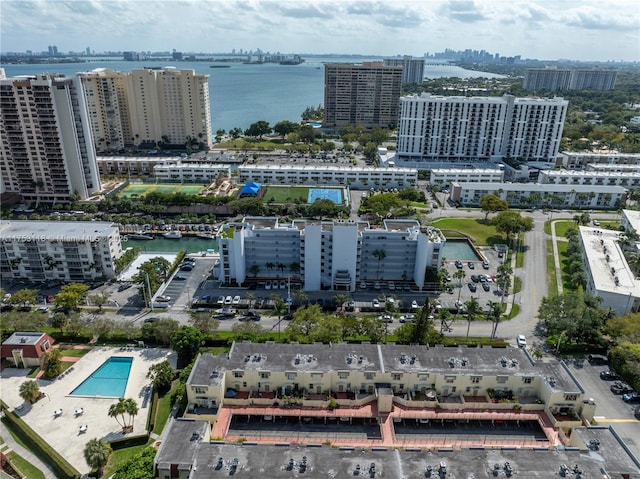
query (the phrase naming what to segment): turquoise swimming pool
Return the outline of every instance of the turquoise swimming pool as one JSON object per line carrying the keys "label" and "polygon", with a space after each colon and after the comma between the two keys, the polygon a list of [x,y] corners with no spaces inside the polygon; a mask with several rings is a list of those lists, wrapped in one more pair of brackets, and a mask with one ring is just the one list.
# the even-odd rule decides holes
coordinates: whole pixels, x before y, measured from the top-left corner
{"label": "turquoise swimming pool", "polygon": [[133,359],[132,357],[110,357],[84,381],[69,394],[79,396],[124,397],[127,384]]}
{"label": "turquoise swimming pool", "polygon": [[447,240],[443,250],[443,256],[449,261],[457,260],[464,261],[478,261],[483,260],[467,240]]}

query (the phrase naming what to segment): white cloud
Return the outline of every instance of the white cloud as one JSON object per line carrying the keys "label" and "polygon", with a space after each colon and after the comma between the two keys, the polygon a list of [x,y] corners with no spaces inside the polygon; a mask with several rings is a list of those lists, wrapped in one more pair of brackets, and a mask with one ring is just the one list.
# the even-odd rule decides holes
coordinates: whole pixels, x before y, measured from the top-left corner
{"label": "white cloud", "polygon": [[3,51],[46,50],[48,44],[56,44],[61,51],[82,50],[88,45],[95,50],[171,50],[214,52],[260,48],[265,51],[316,53],[359,53],[376,55],[409,54],[468,48],[532,58],[615,59],[640,60],[638,33],[640,15],[637,0],[273,0],[74,0],[62,1],[40,0],[1,0],[0,38]]}

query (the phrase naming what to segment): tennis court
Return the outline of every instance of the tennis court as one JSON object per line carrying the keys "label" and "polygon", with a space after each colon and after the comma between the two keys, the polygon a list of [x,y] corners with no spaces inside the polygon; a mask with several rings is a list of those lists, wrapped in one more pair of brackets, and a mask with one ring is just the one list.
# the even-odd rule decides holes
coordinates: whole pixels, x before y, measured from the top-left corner
{"label": "tennis court", "polygon": [[130,184],[118,193],[118,197],[141,197],[151,192],[156,192],[166,194],[171,194],[180,193],[188,195],[196,195],[200,193],[204,187],[203,185],[189,184],[161,184]]}
{"label": "tennis court", "polygon": [[340,206],[343,202],[342,197],[342,189],[333,189],[325,188],[321,189],[317,188],[310,188],[308,195],[308,203],[311,204],[319,199],[327,199]]}

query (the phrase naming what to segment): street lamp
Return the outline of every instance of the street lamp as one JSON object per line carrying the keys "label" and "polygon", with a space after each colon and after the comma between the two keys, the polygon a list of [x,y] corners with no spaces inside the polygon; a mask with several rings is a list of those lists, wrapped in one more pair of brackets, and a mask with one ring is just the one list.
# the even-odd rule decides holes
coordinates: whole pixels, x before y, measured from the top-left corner
{"label": "street lamp", "polygon": [[566,331],[562,331],[559,336],[556,348],[556,354],[560,353],[559,352],[559,349],[562,338]]}

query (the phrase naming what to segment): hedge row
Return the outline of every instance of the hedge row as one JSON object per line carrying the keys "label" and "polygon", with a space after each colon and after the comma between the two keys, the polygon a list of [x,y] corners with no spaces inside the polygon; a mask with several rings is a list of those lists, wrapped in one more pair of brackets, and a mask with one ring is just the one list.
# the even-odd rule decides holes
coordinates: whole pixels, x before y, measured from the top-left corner
{"label": "hedge row", "polygon": [[146,430],[149,432],[153,431],[155,424],[157,409],[159,397],[154,387],[153,391],[151,403],[147,419]]}
{"label": "hedge row", "polygon": [[10,411],[6,404],[2,402],[2,409],[4,413],[4,417],[2,420],[7,422],[21,439],[41,460],[51,466],[56,476],[61,479],[79,479],[81,475],[73,466],[45,441],[18,416],[14,412]]}
{"label": "hedge row", "polygon": [[109,441],[109,444],[113,451],[117,450],[140,445],[146,445],[149,441],[149,432],[141,435],[126,437]]}

